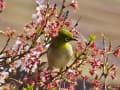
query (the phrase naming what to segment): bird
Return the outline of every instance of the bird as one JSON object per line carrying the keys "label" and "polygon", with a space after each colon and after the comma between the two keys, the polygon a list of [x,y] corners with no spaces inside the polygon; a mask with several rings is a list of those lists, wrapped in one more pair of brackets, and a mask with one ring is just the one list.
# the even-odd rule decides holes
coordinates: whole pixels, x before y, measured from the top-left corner
{"label": "bird", "polygon": [[47,55],[48,61],[48,65],[51,67],[58,68],[60,69],[67,66],[68,62],[72,59],[73,55],[73,49],[71,44],[69,43],[72,41],[76,41],[78,40],[74,38],[71,32],[68,31],[70,30],[61,29],[63,30],[59,30],[58,35],[52,39],[50,46],[49,46]]}

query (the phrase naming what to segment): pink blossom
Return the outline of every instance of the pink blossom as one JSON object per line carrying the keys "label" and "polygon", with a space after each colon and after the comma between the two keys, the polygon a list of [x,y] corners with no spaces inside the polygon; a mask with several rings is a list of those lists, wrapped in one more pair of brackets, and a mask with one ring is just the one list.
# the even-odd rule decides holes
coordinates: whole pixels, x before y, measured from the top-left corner
{"label": "pink blossom", "polygon": [[101,67],[102,61],[101,59],[94,58],[94,60],[95,61],[91,62],[91,64],[93,68],[100,67]]}
{"label": "pink blossom", "polygon": [[78,42],[78,46],[82,51],[84,48],[84,47],[81,40],[79,40]]}
{"label": "pink blossom", "polygon": [[26,76],[24,80],[26,84],[30,82],[30,79],[27,77]]}
{"label": "pink blossom", "polygon": [[50,32],[50,36],[53,37],[57,36],[58,34],[58,30],[54,29],[51,29]]}
{"label": "pink blossom", "polygon": [[117,72],[118,71],[115,71],[111,73],[111,78],[114,79],[116,78]]}
{"label": "pink blossom", "polygon": [[90,48],[96,48],[96,45],[94,41],[90,46]]}
{"label": "pink blossom", "polygon": [[96,74],[96,70],[94,69],[92,69],[89,71],[91,75],[92,75]]}
{"label": "pink blossom", "polygon": [[120,48],[118,48],[114,51],[113,55],[116,57],[118,57],[120,53]]}
{"label": "pink blossom", "polygon": [[96,80],[92,82],[92,85],[95,86],[100,86],[100,81],[98,80]]}
{"label": "pink blossom", "polygon": [[4,9],[5,8],[4,3],[5,2],[0,2],[0,9]]}
{"label": "pink blossom", "polygon": [[73,85],[69,85],[68,90],[74,90],[74,86]]}
{"label": "pink blossom", "polygon": [[105,55],[106,51],[105,53],[105,50],[101,50],[100,53],[101,55]]}
{"label": "pink blossom", "polygon": [[69,31],[73,34],[73,37],[78,38],[78,37],[80,34],[80,33],[77,28],[74,28]]}
{"label": "pink blossom", "polygon": [[86,75],[82,75],[83,80],[86,81],[88,80],[88,77]]}
{"label": "pink blossom", "polygon": [[78,7],[78,4],[76,0],[72,0],[72,3],[69,5],[71,6],[75,9],[79,8]]}
{"label": "pink blossom", "polygon": [[64,21],[66,19],[63,17],[59,17],[58,20],[60,21]]}
{"label": "pink blossom", "polygon": [[72,23],[72,21],[66,21],[65,24],[68,28]]}
{"label": "pink blossom", "polygon": [[37,49],[36,50],[40,52],[43,52],[43,48],[42,43],[39,43],[39,45]]}
{"label": "pink blossom", "polygon": [[112,67],[111,65],[112,69],[113,70],[115,71],[119,68],[114,64],[116,63],[112,63]]}

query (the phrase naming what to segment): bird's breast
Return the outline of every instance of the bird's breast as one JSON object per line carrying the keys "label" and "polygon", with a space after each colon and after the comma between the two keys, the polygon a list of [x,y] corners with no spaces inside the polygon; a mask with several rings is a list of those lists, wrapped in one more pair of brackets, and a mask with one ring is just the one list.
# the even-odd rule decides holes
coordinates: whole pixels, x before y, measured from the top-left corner
{"label": "bird's breast", "polygon": [[66,66],[70,59],[72,59],[73,53],[72,45],[70,44],[65,44],[65,45],[58,47],[53,47],[48,49],[48,53],[47,58],[48,56],[48,61],[49,65],[54,67],[59,68]]}

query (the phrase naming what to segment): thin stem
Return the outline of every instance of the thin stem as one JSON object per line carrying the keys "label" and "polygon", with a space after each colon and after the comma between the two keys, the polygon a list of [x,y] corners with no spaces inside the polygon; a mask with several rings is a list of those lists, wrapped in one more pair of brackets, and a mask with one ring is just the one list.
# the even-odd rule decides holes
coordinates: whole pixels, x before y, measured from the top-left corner
{"label": "thin stem", "polygon": [[47,0],[47,8],[45,13],[44,16],[45,17],[49,8],[49,0]]}
{"label": "thin stem", "polygon": [[109,52],[111,52],[112,46],[112,42],[113,41],[109,40],[109,50],[108,48]]}
{"label": "thin stem", "polygon": [[60,13],[59,12],[58,18],[61,16],[65,7],[65,4],[66,0],[63,0],[63,1]]}
{"label": "thin stem", "polygon": [[[107,65],[106,59],[107,59],[106,55],[103,56],[104,62],[103,70],[104,80],[104,89],[107,90],[107,82],[106,69],[106,63]],[[103,51],[104,49],[106,53],[106,49],[105,46],[106,48],[105,41],[105,35],[104,34],[102,35],[103,39]]]}
{"label": "thin stem", "polygon": [[60,27],[62,28],[64,25],[64,24],[68,17],[69,11],[66,11],[65,13],[64,20],[61,25]]}
{"label": "thin stem", "polygon": [[17,83],[21,85],[23,84],[23,82],[13,78],[7,78],[10,80],[15,81],[15,83]]}
{"label": "thin stem", "polygon": [[10,40],[10,38],[7,39],[9,40],[7,40],[5,45],[3,49],[1,50],[0,54],[2,54],[7,47]]}
{"label": "thin stem", "polygon": [[75,24],[72,29],[78,26],[79,21],[81,20],[81,15]]}
{"label": "thin stem", "polygon": [[86,82],[87,81],[83,80],[83,90],[86,90]]}
{"label": "thin stem", "polygon": [[103,65],[104,71],[103,70],[104,73],[104,89],[107,90],[107,82],[106,69],[106,56],[104,56],[104,67]]}

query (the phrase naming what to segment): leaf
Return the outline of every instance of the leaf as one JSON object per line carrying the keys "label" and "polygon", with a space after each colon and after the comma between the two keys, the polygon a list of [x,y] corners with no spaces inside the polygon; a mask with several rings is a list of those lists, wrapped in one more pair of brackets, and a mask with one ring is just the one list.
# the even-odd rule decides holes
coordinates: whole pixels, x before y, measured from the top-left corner
{"label": "leaf", "polygon": [[58,11],[59,15],[61,13],[61,9],[59,7]]}
{"label": "leaf", "polygon": [[108,69],[108,66],[106,65],[104,66],[104,70],[105,72],[103,73],[106,73]]}
{"label": "leaf", "polygon": [[91,33],[90,36],[89,42],[92,43],[93,41],[94,39],[95,41],[96,35],[93,35],[93,33]]}
{"label": "leaf", "polygon": [[50,10],[50,8],[48,8],[46,12],[48,14]]}
{"label": "leaf", "polygon": [[61,75],[61,79],[65,80],[66,82],[67,78],[63,76],[62,76]]}
{"label": "leaf", "polygon": [[10,89],[13,90],[15,90],[15,88]]}
{"label": "leaf", "polygon": [[108,56],[105,60],[106,65],[108,62]]}
{"label": "leaf", "polygon": [[41,29],[40,25],[39,27],[38,25],[36,33],[38,35]]}
{"label": "leaf", "polygon": [[75,51],[74,56],[75,59],[73,59],[73,61],[76,60],[82,53],[80,49],[78,52],[75,50],[74,53]]}
{"label": "leaf", "polygon": [[84,65],[80,65],[79,67],[83,69],[84,67]]}
{"label": "leaf", "polygon": [[32,90],[33,86],[34,85],[27,84],[27,88],[24,88],[24,90]]}
{"label": "leaf", "polygon": [[61,79],[61,76],[59,76],[55,79]]}
{"label": "leaf", "polygon": [[65,69],[65,67],[62,67],[60,70],[60,72],[63,72]]}
{"label": "leaf", "polygon": [[27,88],[23,88],[23,90],[29,90]]}
{"label": "leaf", "polygon": [[3,90],[5,87],[3,84],[2,86]]}
{"label": "leaf", "polygon": [[55,88],[51,88],[51,90],[55,90]]}
{"label": "leaf", "polygon": [[30,84],[27,84],[27,88],[30,88]]}

